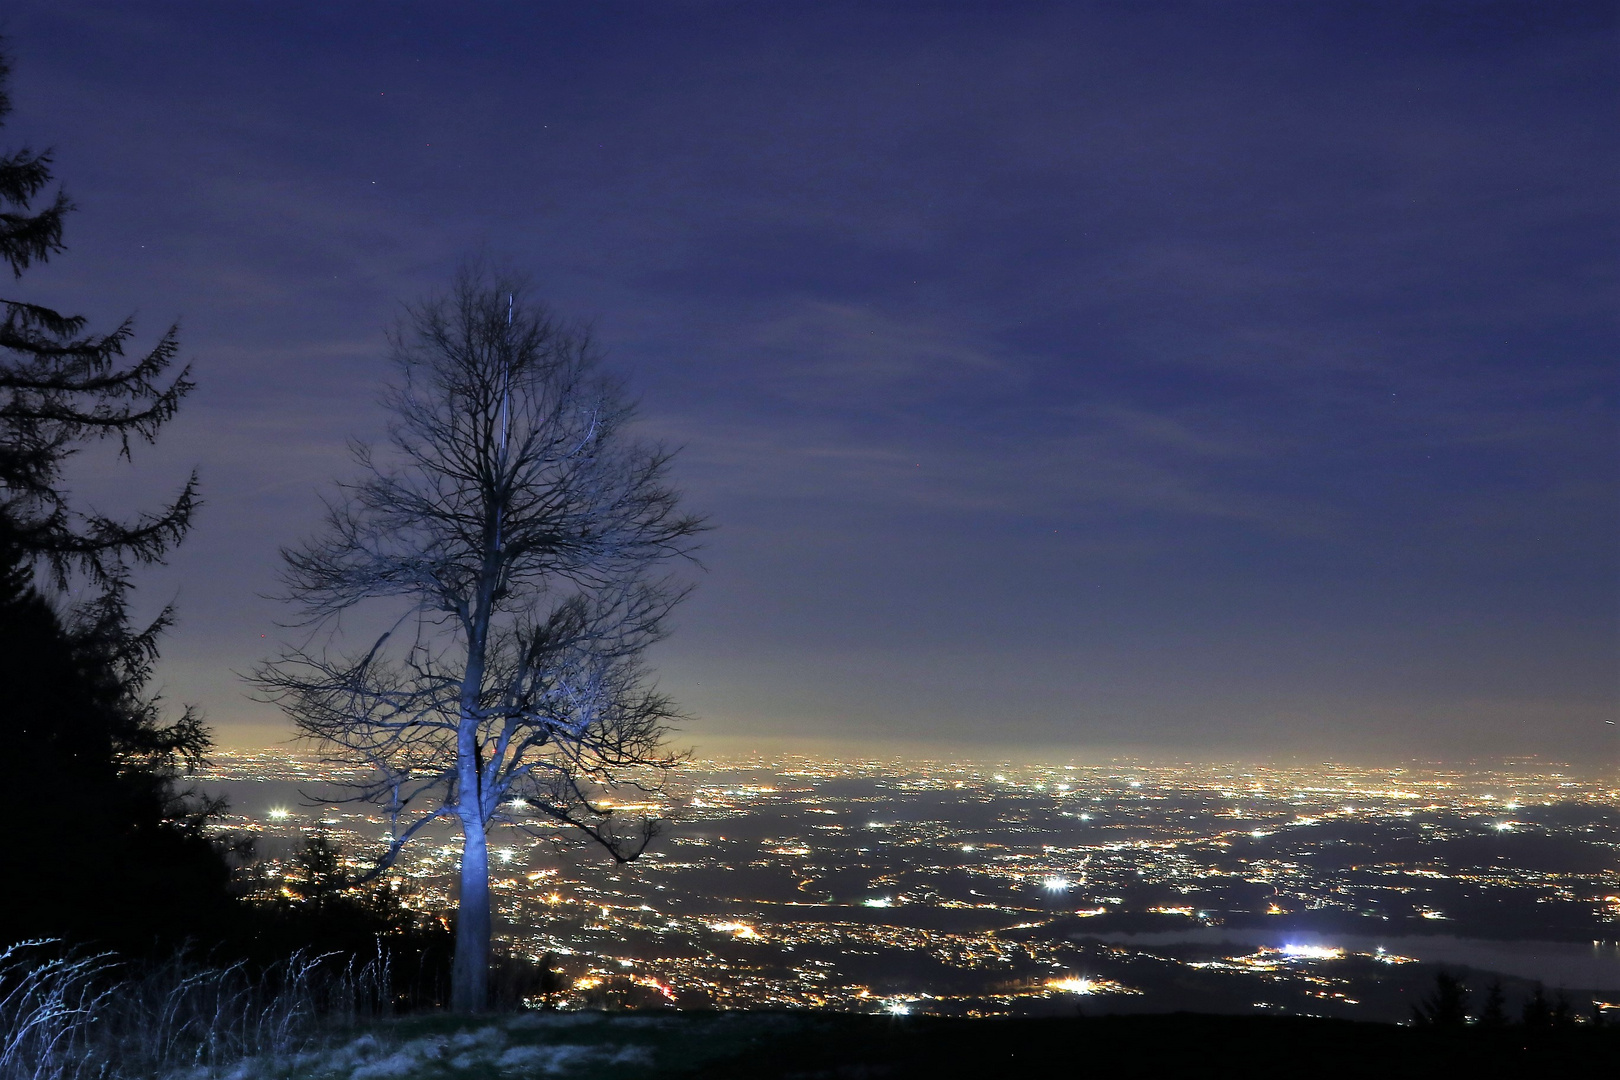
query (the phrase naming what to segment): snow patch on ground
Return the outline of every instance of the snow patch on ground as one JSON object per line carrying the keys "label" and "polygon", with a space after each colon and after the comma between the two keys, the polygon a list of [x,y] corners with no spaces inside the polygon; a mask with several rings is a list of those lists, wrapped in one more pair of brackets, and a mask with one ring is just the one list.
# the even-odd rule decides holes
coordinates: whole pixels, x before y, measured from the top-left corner
{"label": "snow patch on ground", "polygon": [[350,1080],[386,1080],[411,1076],[424,1059],[407,1049],[402,1049],[386,1057],[355,1068],[350,1075]]}
{"label": "snow patch on ground", "polygon": [[[529,1011],[518,1015],[507,1021],[505,1026],[511,1030],[529,1030],[547,1028],[563,1028],[606,1022],[606,1017],[603,1013],[586,1011],[556,1012]],[[615,1023],[621,1023],[629,1017],[616,1018]]]}
{"label": "snow patch on ground", "polygon": [[[611,1025],[612,1032],[626,1034],[665,1026],[672,1021],[663,1017],[607,1017],[599,1013],[525,1013],[474,1028],[410,1038],[392,1036],[389,1029],[369,1032],[326,1050],[287,1056],[247,1059],[225,1073],[212,1073],[219,1080],[434,1080],[466,1071],[512,1078],[585,1077],[605,1066],[650,1067],[654,1059],[651,1047],[612,1040],[592,1044],[556,1040],[583,1035],[583,1028]],[[194,1070],[183,1070],[168,1080],[206,1080]]]}

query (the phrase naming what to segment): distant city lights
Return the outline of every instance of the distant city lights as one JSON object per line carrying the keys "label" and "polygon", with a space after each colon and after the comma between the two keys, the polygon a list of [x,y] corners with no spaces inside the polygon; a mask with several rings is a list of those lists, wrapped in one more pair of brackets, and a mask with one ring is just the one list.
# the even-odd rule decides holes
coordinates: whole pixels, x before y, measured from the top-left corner
{"label": "distant city lights", "polygon": [[[534,834],[549,826],[532,803],[505,799],[487,841],[494,899],[514,953],[548,961],[560,977],[547,1004],[562,1010],[661,999],[685,1008],[832,1010],[894,1016],[1055,1013],[1129,994],[1169,1008],[1187,986],[1236,1008],[1392,1022],[1432,988],[1431,932],[1482,938],[1523,909],[1592,927],[1595,959],[1620,959],[1609,928],[1620,915],[1612,862],[1560,863],[1559,851],[1604,846],[1617,797],[1612,777],[1587,780],[1536,763],[1507,771],[1216,764],[1161,766],[1126,760],[1075,767],[1006,762],[846,760],[758,756],[742,762],[697,762],[663,790],[612,807],[670,819],[672,826],[633,868],[552,856]],[[262,833],[266,855],[253,897],[275,904],[302,903],[302,844],[315,828],[331,838],[346,867],[360,869],[391,825],[382,809],[293,805],[237,813],[221,821],[219,835]],[[454,906],[462,845],[452,829],[435,830],[388,871],[390,885],[414,914],[437,921]],[[313,782],[318,763],[276,755],[223,757],[229,783]],[[1459,862],[1451,848],[1492,833],[1515,835],[1495,845],[1488,866]],[[1183,935],[1191,945],[1173,954],[1132,942],[1137,929]],[[1423,933],[1424,962],[1388,952]],[[1506,817],[1520,806],[1561,808],[1523,822]],[[1507,917],[1454,895],[1499,901]],[[1271,928],[1246,944],[1229,927],[1248,933],[1264,921]]]}

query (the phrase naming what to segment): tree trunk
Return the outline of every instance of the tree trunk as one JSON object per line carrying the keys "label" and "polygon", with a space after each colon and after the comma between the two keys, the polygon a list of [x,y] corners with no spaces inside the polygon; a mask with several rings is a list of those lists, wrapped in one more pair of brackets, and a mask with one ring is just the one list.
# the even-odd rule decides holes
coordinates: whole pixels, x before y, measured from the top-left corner
{"label": "tree trunk", "polygon": [[486,1011],[488,1007],[488,981],[491,934],[491,918],[487,839],[482,822],[463,820],[464,839],[460,870],[460,895],[452,976],[451,1008],[457,1013],[474,1013]]}

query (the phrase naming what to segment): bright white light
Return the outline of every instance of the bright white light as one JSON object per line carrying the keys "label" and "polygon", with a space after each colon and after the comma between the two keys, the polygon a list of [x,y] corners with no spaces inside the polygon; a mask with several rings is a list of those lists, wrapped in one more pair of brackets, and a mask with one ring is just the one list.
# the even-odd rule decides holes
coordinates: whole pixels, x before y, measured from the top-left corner
{"label": "bright white light", "polygon": [[1514,826],[1514,822],[1501,822],[1494,825],[1494,830],[1501,832],[1506,832],[1513,831]]}
{"label": "bright white light", "polygon": [[1005,776],[1001,774],[995,774],[994,778],[997,782],[1001,782],[1003,783],[1007,782]]}
{"label": "bright white light", "polygon": [[1132,788],[1140,788],[1143,784],[1139,781],[1131,781],[1129,785]]}
{"label": "bright white light", "polygon": [[863,906],[875,908],[887,908],[895,906],[892,898],[886,896],[878,898],[870,898],[863,901]]}
{"label": "bright white light", "polygon": [[1058,784],[1057,787],[1058,790],[1064,792],[1071,790],[1071,785],[1065,783],[1063,784]]}
{"label": "bright white light", "polygon": [[1079,820],[1084,821],[1090,821],[1090,815],[1086,813],[1081,813],[1079,816]]}
{"label": "bright white light", "polygon": [[1281,950],[1287,956],[1300,959],[1319,960],[1338,959],[1345,955],[1343,948],[1323,946],[1294,944],[1285,944]]}
{"label": "bright white light", "polygon": [[289,816],[289,811],[284,808],[277,807],[270,809],[268,815],[271,820],[276,821],[286,820]]}
{"label": "bright white light", "polygon": [[1263,838],[1271,834],[1262,830],[1257,829],[1250,832],[1249,834],[1251,838],[1258,839]]}
{"label": "bright white light", "polygon": [[1083,995],[1088,995],[1096,992],[1098,985],[1088,978],[1070,976],[1062,979],[1049,980],[1046,984],[1050,988]]}
{"label": "bright white light", "polygon": [[497,855],[500,862],[504,864],[511,863],[514,857],[514,851],[510,848],[502,848],[497,851]]}
{"label": "bright white light", "polygon": [[737,922],[722,922],[710,924],[710,929],[733,934],[737,939],[752,940],[758,939],[762,936],[750,925]]}
{"label": "bright white light", "polygon": [[910,1007],[902,1003],[893,1003],[888,1005],[886,1011],[892,1015],[908,1015],[910,1012]]}
{"label": "bright white light", "polygon": [[961,846],[961,851],[968,853],[972,852],[976,850],[974,845],[966,844]]}
{"label": "bright white light", "polygon": [[1049,892],[1063,892],[1068,890],[1072,886],[1072,882],[1068,879],[1064,877],[1047,877],[1042,884],[1044,889]]}

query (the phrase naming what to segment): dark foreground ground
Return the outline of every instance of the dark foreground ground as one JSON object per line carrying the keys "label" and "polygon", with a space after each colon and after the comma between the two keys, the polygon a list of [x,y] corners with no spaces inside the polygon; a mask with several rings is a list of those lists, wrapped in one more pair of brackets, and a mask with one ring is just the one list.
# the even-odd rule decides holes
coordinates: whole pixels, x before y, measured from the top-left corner
{"label": "dark foreground ground", "polygon": [[1374,1080],[1401,1077],[1620,1077],[1620,1028],[1581,1027],[1528,1040],[1523,1031],[1437,1033],[1387,1025],[1324,1019],[1184,1014],[1020,1019],[978,1019],[787,1013],[663,1013],[534,1013],[475,1022],[423,1018],[392,1025],[380,1043],[318,1066],[303,1075],[419,1077],[586,1077],[599,1080],[897,1080],[904,1078],[1118,1077],[1365,1077]]}
{"label": "dark foreground ground", "polygon": [[720,1078],[889,1078],[977,1076],[1106,1077],[1228,1076],[1254,1077],[1523,1075],[1527,1077],[1569,1075],[1620,1076],[1620,1039],[1564,1038],[1555,1045],[1527,1047],[1522,1039],[1446,1038],[1398,1027],[1329,1020],[1176,1014],[1172,1015],[1029,1020],[916,1018],[835,1017],[760,1040],[729,1059],[708,1062],[685,1075]]}

